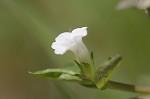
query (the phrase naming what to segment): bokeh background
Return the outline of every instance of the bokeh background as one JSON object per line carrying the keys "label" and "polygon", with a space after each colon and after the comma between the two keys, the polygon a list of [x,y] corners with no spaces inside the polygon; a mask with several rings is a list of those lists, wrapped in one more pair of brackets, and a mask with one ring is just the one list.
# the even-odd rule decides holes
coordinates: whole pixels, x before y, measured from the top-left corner
{"label": "bokeh background", "polygon": [[74,57],[70,52],[62,56],[55,55],[52,48],[51,49],[51,44],[54,40],[56,36],[63,32],[72,30],[75,28],[86,26],[88,27],[88,36],[84,38],[84,41],[88,47],[90,51],[93,51],[95,55],[95,62],[97,66],[106,60],[110,56],[117,54],[123,55],[123,60],[120,66],[112,76],[111,80],[132,84],[143,85],[150,85],[150,21],[150,17],[142,11],[135,9],[129,9],[121,11],[117,11],[115,7],[119,0],[0,0],[0,99],[125,99],[133,97],[139,95],[134,93],[125,92],[107,89],[107,90],[88,89],[76,83],[72,83],[59,81],[54,81],[46,79],[33,76],[28,73],[30,71],[35,71],[50,68],[64,67],[67,64],[73,63]]}

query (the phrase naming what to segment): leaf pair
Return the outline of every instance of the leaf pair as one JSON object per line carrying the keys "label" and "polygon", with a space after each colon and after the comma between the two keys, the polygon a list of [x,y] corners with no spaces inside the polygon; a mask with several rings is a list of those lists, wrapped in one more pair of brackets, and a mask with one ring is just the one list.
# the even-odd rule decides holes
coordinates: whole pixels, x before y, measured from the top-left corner
{"label": "leaf pair", "polygon": [[[52,79],[57,80],[73,81],[78,82],[83,85],[87,87],[94,87],[99,89],[103,89],[109,80],[112,75],[112,74],[114,71],[118,66],[118,65],[122,58],[120,57],[122,56],[117,55],[115,56],[108,59],[110,60],[108,60],[102,64],[99,68],[94,71],[95,72],[94,75],[96,76],[93,76],[93,80],[92,80],[79,72],[81,71],[79,68],[79,67],[72,65],[67,66],[66,68],[60,69],[61,68],[55,69],[48,69],[40,71],[34,72],[35,73],[29,72],[32,74],[38,76]],[[92,59],[93,62],[93,53],[92,56],[91,60]],[[77,62],[76,63],[77,65],[81,65]]]}

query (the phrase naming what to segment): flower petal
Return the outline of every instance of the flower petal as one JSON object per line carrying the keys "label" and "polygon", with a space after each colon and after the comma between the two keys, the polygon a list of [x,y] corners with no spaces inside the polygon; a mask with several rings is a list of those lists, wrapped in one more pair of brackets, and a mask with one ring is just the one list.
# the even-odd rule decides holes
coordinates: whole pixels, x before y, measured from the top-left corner
{"label": "flower petal", "polygon": [[83,37],[87,35],[87,27],[83,27],[81,28],[77,28],[72,31],[72,36],[79,36]]}
{"label": "flower petal", "polygon": [[68,49],[68,48],[62,45],[57,42],[54,42],[54,44],[53,42],[51,46],[55,51],[54,50],[55,54],[60,54],[61,55],[65,53]]}
{"label": "flower petal", "polygon": [[65,48],[61,48],[59,49],[55,49],[54,53],[55,51],[55,54],[58,54],[63,55],[67,50]]}
{"label": "flower petal", "polygon": [[120,10],[133,7],[137,4],[134,3],[137,3],[133,0],[124,0],[120,1],[117,5],[117,9]]}
{"label": "flower petal", "polygon": [[150,0],[122,0],[118,3],[117,8],[117,9],[122,10],[122,9],[131,8],[137,8],[143,10],[144,10],[150,7]]}
{"label": "flower petal", "polygon": [[57,42],[61,42],[61,43],[65,42],[69,42],[68,41],[70,38],[71,33],[69,32],[63,32],[65,33],[60,33],[62,34],[58,35],[58,37],[56,37],[55,41]]}
{"label": "flower petal", "polygon": [[143,9],[146,9],[150,7],[150,0],[140,0],[138,4],[137,3],[137,8],[145,10]]}
{"label": "flower petal", "polygon": [[59,54],[61,55],[63,54],[68,50],[72,51],[80,61],[82,61],[86,62],[87,58],[85,57],[89,55],[89,54],[88,50],[82,41],[82,37],[83,37],[87,35],[87,27],[84,27],[75,29],[70,33],[71,32],[66,32],[62,33],[56,37],[55,42],[53,42],[51,46],[54,50],[55,54]]}
{"label": "flower petal", "polygon": [[51,46],[54,50],[55,49],[59,47],[59,44],[57,42],[53,42]]}

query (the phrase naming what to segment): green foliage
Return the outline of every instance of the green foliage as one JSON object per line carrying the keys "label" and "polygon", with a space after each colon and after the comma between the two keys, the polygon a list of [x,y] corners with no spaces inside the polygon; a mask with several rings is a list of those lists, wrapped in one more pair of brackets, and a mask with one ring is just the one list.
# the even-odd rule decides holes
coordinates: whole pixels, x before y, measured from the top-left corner
{"label": "green foliage", "polygon": [[64,69],[45,69],[47,70],[43,70],[35,72],[34,73],[30,72],[32,74],[38,76],[52,79],[59,80],[75,81],[80,81],[82,80],[78,77],[76,72],[70,70]]}
{"label": "green foliage", "polygon": [[86,63],[82,62],[83,63],[79,63],[76,61],[74,62],[77,64],[81,71],[81,75],[83,75],[87,78],[92,81],[94,81],[95,73],[95,68],[93,64]]}
{"label": "green foliage", "polygon": [[110,57],[108,61],[104,62],[101,66],[101,67],[98,68],[96,72],[96,80],[95,78],[96,82],[96,86],[100,89],[102,89],[108,81],[112,75],[112,74],[119,65],[120,62],[122,58],[120,55],[117,55],[113,57]]}
{"label": "green foliage", "polygon": [[[64,67],[66,68],[60,69],[61,68],[55,69],[48,69],[40,71],[34,72],[35,73],[30,72],[31,74],[42,77],[49,78],[56,80],[61,80],[74,81],[78,82],[84,86],[89,87],[102,89],[108,81],[110,78],[115,69],[117,68],[119,63],[121,60],[121,56],[117,55],[116,56],[109,58],[109,60],[103,63],[98,69],[93,71],[95,73],[91,75],[90,71],[86,71],[92,69],[87,67],[92,67],[88,65],[91,65],[87,63],[79,63],[76,61],[75,61],[78,66],[70,65]],[[91,58],[93,62],[94,61],[93,58],[93,54],[91,54]],[[85,71],[82,70],[86,69],[85,70]],[[81,69],[81,73],[80,71]]]}

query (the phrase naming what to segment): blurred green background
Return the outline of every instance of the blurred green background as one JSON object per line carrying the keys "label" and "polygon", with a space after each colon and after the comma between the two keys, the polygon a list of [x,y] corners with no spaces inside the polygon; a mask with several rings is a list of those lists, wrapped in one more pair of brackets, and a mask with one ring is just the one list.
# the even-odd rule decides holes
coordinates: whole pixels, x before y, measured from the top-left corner
{"label": "blurred green background", "polygon": [[70,31],[76,28],[86,26],[88,27],[88,36],[84,38],[84,41],[88,47],[90,51],[93,51],[95,55],[95,62],[97,66],[104,61],[111,55],[119,54],[123,56],[123,60],[121,65],[112,76],[111,80],[132,84],[143,85],[150,85],[150,17],[142,11],[134,9],[129,9],[122,11],[117,11],[115,7],[119,0],[0,0],[0,99],[125,99],[139,95],[134,93],[125,92],[113,90],[108,89],[103,91],[95,89],[89,89],[79,85],[77,83],[73,83],[58,81],[54,81],[42,78],[36,77],[32,75],[28,74],[28,71],[35,71],[50,68],[62,67],[68,64],[73,63],[74,57],[71,53],[67,53],[63,56],[55,55],[51,47],[51,43],[54,42],[55,37],[61,33],[66,31]]}

